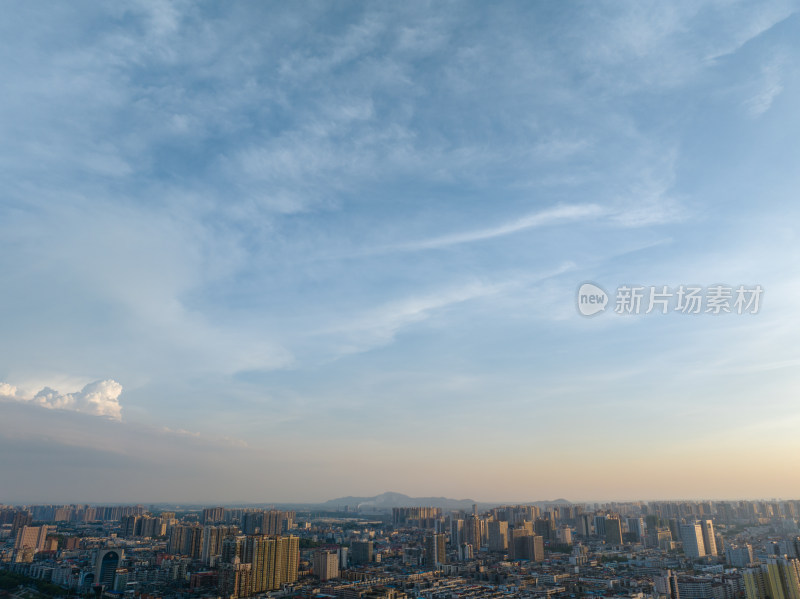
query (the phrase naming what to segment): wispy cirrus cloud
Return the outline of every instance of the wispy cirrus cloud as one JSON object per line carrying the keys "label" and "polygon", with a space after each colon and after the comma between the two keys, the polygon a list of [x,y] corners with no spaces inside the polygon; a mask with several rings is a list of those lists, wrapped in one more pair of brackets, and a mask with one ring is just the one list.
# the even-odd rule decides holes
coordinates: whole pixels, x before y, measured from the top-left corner
{"label": "wispy cirrus cloud", "polygon": [[586,226],[598,222],[606,221],[626,227],[640,227],[671,223],[685,217],[685,211],[675,199],[669,196],[668,188],[662,185],[643,185],[635,186],[631,192],[631,196],[623,201],[621,207],[615,207],[592,204],[561,205],[546,209],[529,213],[495,226],[447,234],[440,236],[365,249],[364,254],[377,254],[395,252],[411,252],[440,249],[501,238],[534,229],[562,225]]}
{"label": "wispy cirrus cloud", "polygon": [[430,249],[437,249],[461,244],[487,240],[509,235],[534,228],[557,224],[574,222],[594,219],[606,213],[606,209],[594,204],[572,205],[558,206],[541,211],[530,213],[513,220],[497,226],[441,236],[398,245],[385,249],[399,251],[414,251]]}
{"label": "wispy cirrus cloud", "polygon": [[761,67],[761,75],[758,90],[743,103],[751,117],[760,117],[769,110],[775,99],[783,91],[782,74],[782,66],[777,59]]}
{"label": "wispy cirrus cloud", "polygon": [[331,339],[334,346],[334,355],[338,356],[366,351],[390,343],[403,328],[427,320],[438,311],[466,302],[495,294],[501,291],[505,285],[476,282],[467,285],[400,299],[368,310],[360,316],[340,322],[335,326],[316,332],[315,337]]}

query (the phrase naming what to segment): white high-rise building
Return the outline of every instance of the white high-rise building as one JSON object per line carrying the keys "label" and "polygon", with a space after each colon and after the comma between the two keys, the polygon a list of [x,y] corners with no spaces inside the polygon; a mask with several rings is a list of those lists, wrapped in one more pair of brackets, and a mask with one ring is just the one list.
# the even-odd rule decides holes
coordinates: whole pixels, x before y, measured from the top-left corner
{"label": "white high-rise building", "polygon": [[716,556],[718,554],[713,524],[711,520],[706,519],[700,522],[701,526],[704,546],[706,555]]}
{"label": "white high-rise building", "polygon": [[680,525],[680,534],[683,545],[685,555],[690,558],[697,558],[706,556],[702,527],[698,522],[691,524],[684,524]]}

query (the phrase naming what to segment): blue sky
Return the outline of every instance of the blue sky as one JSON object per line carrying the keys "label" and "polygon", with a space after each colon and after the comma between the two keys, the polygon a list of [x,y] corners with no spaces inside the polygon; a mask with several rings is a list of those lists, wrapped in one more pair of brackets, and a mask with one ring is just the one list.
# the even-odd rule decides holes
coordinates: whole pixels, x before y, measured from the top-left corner
{"label": "blue sky", "polygon": [[[17,482],[0,501],[311,501],[388,491],[492,500],[800,496],[798,465],[798,249],[800,15],[796,2],[685,2],[190,3],[186,2],[11,3],[0,27],[4,92],[0,102],[0,311],[0,477]],[[764,293],[758,315],[579,316],[576,289],[591,280],[613,293],[619,285],[762,285]]]}

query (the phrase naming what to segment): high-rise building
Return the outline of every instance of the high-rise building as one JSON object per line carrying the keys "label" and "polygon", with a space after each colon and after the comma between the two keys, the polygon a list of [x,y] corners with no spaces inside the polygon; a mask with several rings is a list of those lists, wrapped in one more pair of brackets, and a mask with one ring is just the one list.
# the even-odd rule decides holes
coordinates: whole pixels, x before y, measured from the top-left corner
{"label": "high-rise building", "polygon": [[680,540],[682,536],[680,530],[680,526],[676,518],[669,518],[667,521],[668,526],[672,536],[672,540]]}
{"label": "high-rise building", "polygon": [[422,528],[435,528],[435,523],[441,516],[441,508],[427,507],[399,507],[392,509],[392,522],[395,527],[408,526],[416,526]]}
{"label": "high-rise building", "polygon": [[130,514],[132,515],[123,516],[120,521],[121,527],[121,535],[123,538],[146,537],[150,538],[163,536],[166,531],[166,522],[160,518],[155,518],[149,515],[140,515]]}
{"label": "high-rise building", "polygon": [[534,528],[535,534],[542,536],[545,540],[552,540],[553,536],[553,523],[551,518],[537,518],[534,522]]}
{"label": "high-rise building", "polygon": [[[703,576],[688,576],[684,575],[677,578],[678,591],[679,596],[685,599],[701,599],[706,598],[711,599],[715,597],[725,596],[721,593],[718,595],[714,593],[714,583],[711,578]],[[722,590],[718,588],[718,592]]]}
{"label": "high-rise building", "polygon": [[291,535],[289,536],[277,537],[278,545],[278,549],[282,555],[280,584],[275,588],[279,588],[285,584],[291,584],[297,581],[300,557],[299,544],[299,537]]}
{"label": "high-rise building", "polygon": [[[716,547],[717,555],[723,555],[725,551],[725,542],[722,536],[719,532],[715,532],[715,543]],[[796,555],[793,557],[800,557],[800,555]]]}
{"label": "high-rise building", "polygon": [[274,536],[280,535],[283,531],[284,523],[287,519],[287,513],[279,510],[255,510],[253,511],[245,512],[242,517],[242,532],[246,534],[260,534]]}
{"label": "high-rise building", "polygon": [[222,507],[215,507],[213,508],[204,508],[202,514],[201,523],[207,525],[212,524],[216,524],[221,523],[225,521],[225,509]]}
{"label": "high-rise building", "polygon": [[725,551],[726,561],[729,565],[736,567],[743,568],[749,567],[754,561],[754,556],[752,546],[749,544],[745,544],[741,546],[728,546]]}
{"label": "high-rise building", "polygon": [[463,543],[458,546],[458,559],[461,561],[465,561],[473,559],[474,556],[472,546],[466,543]]}
{"label": "high-rise building", "polygon": [[520,522],[515,525],[514,530],[522,530],[526,533],[531,535],[535,534],[533,521],[525,520]]}
{"label": "high-rise building", "polygon": [[634,518],[627,518],[628,529],[630,533],[634,536],[636,541],[639,542],[643,541],[645,537],[645,524],[644,519],[640,517]]}
{"label": "high-rise building", "polygon": [[349,555],[349,562],[356,565],[366,564],[374,561],[373,550],[373,541],[353,541],[350,546]]}
{"label": "high-rise building", "polygon": [[14,548],[17,550],[27,549],[31,549],[36,552],[45,550],[45,544],[47,536],[50,532],[55,532],[55,526],[49,526],[45,525],[36,527],[24,525],[17,530]]}
{"label": "high-rise building", "polygon": [[9,506],[0,505],[0,525],[7,524],[12,524],[13,520],[16,510],[15,510]]}
{"label": "high-rise building", "polygon": [[605,519],[605,538],[607,543],[611,545],[618,546],[623,544],[621,522],[618,516],[610,516]]}
{"label": "high-rise building", "polygon": [[274,539],[261,535],[246,536],[242,545],[241,562],[251,564],[251,573],[250,594],[259,593],[269,590],[274,582],[275,569],[279,564],[279,557],[276,550],[277,549]]}
{"label": "high-rise building", "polygon": [[151,517],[146,515],[141,517],[141,527],[140,534],[142,537],[149,538],[163,537],[166,533],[167,523],[162,517]]}
{"label": "high-rise building", "polygon": [[185,555],[195,559],[200,559],[202,554],[203,540],[203,527],[193,523],[193,525],[176,525],[171,527],[169,533],[169,538],[167,546],[167,552],[173,555]]}
{"label": "high-rise building", "polygon": [[223,538],[220,557],[220,562],[228,564],[235,563],[242,561],[244,543],[247,538],[243,535],[237,535],[235,536],[228,536]]}
{"label": "high-rise building", "polygon": [[447,562],[446,556],[445,545],[446,536],[442,534],[433,534],[426,537],[425,546],[425,558],[427,566],[436,569],[441,565]]}
{"label": "high-rise building", "polygon": [[[201,555],[202,561],[207,565],[213,565],[222,554],[223,542],[226,537],[235,536],[238,532],[238,527],[234,526],[207,526],[203,527]],[[229,558],[228,563],[232,562]]]}
{"label": "high-rise building", "polygon": [[566,545],[572,545],[572,529],[567,526],[562,526],[558,529],[557,536],[559,542]]}
{"label": "high-rise building", "polygon": [[465,520],[465,536],[466,542],[472,545],[474,551],[478,551],[482,545],[480,520],[474,515]]}
{"label": "high-rise building", "polygon": [[605,527],[606,517],[603,515],[598,515],[594,517],[594,535],[598,537],[605,537]]}
{"label": "high-rise building", "polygon": [[591,523],[589,514],[579,514],[576,520],[577,528],[577,534],[584,536],[589,536],[591,533]]}
{"label": "high-rise building", "polygon": [[251,580],[251,594],[267,591],[279,590],[286,584],[296,582],[299,564],[299,538],[292,536],[285,536],[269,537],[261,535],[246,536],[242,550],[242,561],[252,565]]}
{"label": "high-rise building", "polygon": [[124,557],[124,549],[115,547],[102,549],[98,551],[95,561],[95,584],[102,585],[108,590],[113,590],[116,571]]}
{"label": "high-rise building", "polygon": [[714,530],[713,523],[711,520],[706,519],[700,521],[704,547],[706,555],[714,556],[718,555]]}
{"label": "high-rise building", "polygon": [[141,516],[133,515],[129,515],[121,518],[121,536],[124,538],[130,538],[138,536],[141,536]]}
{"label": "high-rise building", "polygon": [[19,510],[14,513],[12,519],[11,535],[16,535],[19,530],[20,529],[25,526],[29,526],[32,524],[33,518],[32,514],[26,510]]}
{"label": "high-rise building", "polygon": [[663,571],[660,576],[654,577],[654,589],[657,596],[666,599],[680,599],[677,574],[667,569],[664,573]]}
{"label": "high-rise building", "polygon": [[511,558],[517,560],[544,561],[544,539],[539,535],[533,535],[529,534],[523,529],[513,529],[510,547]]}
{"label": "high-rise building", "polygon": [[450,536],[450,541],[451,545],[455,546],[459,546],[465,542],[464,525],[464,519],[451,519]]}
{"label": "high-rise building", "polygon": [[252,581],[252,566],[248,563],[240,563],[236,557],[234,562],[222,564],[218,573],[218,587],[220,595],[225,599],[237,599],[251,595]]}
{"label": "high-rise building", "polygon": [[314,553],[312,569],[314,573],[321,581],[325,581],[339,577],[339,556],[337,551],[321,550]]}
{"label": "high-rise building", "polygon": [[488,524],[488,547],[489,551],[498,552],[505,552],[508,548],[508,521],[490,521]]}
{"label": "high-rise building", "polygon": [[66,550],[74,550],[80,548],[80,537],[74,536],[70,536],[66,538],[65,547]]}
{"label": "high-rise building", "polygon": [[800,599],[800,563],[797,559],[775,558],[769,558],[757,568],[748,568],[743,573],[746,599]]}
{"label": "high-rise building", "polygon": [[684,524],[680,525],[680,537],[682,542],[685,555],[690,558],[700,558],[706,555],[703,537],[702,527],[698,522],[691,524]]}

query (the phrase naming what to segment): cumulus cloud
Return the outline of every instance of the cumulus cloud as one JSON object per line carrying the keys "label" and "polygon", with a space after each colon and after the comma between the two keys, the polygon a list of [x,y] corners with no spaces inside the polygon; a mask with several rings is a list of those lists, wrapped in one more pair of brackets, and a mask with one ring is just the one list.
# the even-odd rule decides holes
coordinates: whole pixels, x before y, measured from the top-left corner
{"label": "cumulus cloud", "polygon": [[123,388],[118,382],[109,379],[90,383],[77,392],[63,394],[49,387],[45,387],[32,396],[7,383],[0,382],[0,399],[28,402],[49,409],[66,410],[107,417],[114,420],[121,420],[121,406],[118,400]]}
{"label": "cumulus cloud", "polygon": [[16,387],[4,382],[0,382],[0,397],[10,399],[17,399],[18,395],[18,390]]}

